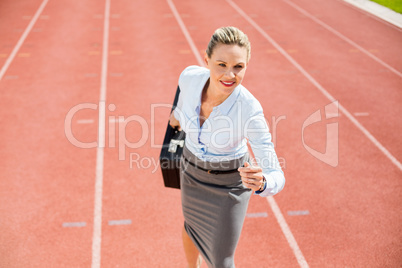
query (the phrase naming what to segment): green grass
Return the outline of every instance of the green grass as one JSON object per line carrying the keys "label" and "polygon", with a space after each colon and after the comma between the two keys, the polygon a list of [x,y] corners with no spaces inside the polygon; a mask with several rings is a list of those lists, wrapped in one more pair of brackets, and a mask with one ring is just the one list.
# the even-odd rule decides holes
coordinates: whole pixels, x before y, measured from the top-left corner
{"label": "green grass", "polygon": [[402,0],[370,0],[372,1],[389,8],[399,13],[402,13]]}

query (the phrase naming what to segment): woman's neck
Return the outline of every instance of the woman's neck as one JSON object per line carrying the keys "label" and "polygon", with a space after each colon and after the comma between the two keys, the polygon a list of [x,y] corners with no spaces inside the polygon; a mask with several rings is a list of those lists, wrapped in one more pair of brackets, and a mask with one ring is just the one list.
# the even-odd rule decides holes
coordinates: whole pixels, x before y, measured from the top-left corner
{"label": "woman's neck", "polygon": [[212,106],[215,107],[219,105],[225,101],[228,97],[228,96],[222,94],[218,94],[217,91],[212,88],[210,83],[209,80],[208,80],[203,90],[201,102],[202,101],[203,104],[204,102],[208,103]]}

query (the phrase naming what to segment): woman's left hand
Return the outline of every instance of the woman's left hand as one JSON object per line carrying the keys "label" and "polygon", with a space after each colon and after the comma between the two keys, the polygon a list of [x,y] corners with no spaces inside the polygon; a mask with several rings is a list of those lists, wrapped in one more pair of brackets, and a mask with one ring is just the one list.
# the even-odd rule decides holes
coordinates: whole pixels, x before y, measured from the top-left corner
{"label": "woman's left hand", "polygon": [[254,191],[258,191],[262,185],[263,181],[263,179],[262,168],[258,166],[252,166],[247,162],[245,162],[244,167],[240,167],[238,170],[240,173],[241,178],[244,186],[253,190]]}

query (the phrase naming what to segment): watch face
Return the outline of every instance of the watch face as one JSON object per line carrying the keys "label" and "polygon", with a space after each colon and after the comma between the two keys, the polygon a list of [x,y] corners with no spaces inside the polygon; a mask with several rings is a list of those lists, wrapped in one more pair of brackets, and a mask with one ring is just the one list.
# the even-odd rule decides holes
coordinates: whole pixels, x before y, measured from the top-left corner
{"label": "watch face", "polygon": [[266,182],[265,178],[263,178],[263,181],[261,186],[260,189],[261,192],[265,190]]}

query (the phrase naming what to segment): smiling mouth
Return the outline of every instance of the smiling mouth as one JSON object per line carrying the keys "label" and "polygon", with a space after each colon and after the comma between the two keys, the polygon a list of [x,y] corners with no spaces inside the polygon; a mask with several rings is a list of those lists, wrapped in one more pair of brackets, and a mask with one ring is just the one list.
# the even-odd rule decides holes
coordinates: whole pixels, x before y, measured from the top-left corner
{"label": "smiling mouth", "polygon": [[224,81],[220,81],[224,86],[229,87],[234,85],[235,83],[236,82]]}

